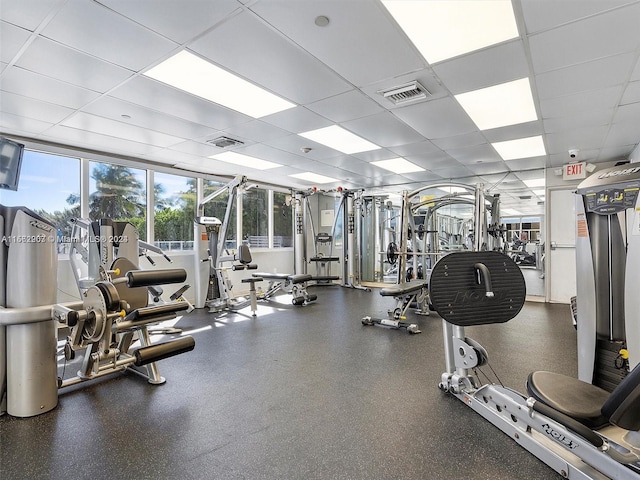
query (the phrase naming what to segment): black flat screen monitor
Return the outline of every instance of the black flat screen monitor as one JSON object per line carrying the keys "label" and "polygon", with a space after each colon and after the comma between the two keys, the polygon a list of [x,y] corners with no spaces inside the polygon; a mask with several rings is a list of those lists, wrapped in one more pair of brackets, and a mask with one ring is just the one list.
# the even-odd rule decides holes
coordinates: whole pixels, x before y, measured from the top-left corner
{"label": "black flat screen monitor", "polygon": [[24,145],[8,139],[0,137],[0,188],[16,191],[18,189],[18,185],[24,149]]}

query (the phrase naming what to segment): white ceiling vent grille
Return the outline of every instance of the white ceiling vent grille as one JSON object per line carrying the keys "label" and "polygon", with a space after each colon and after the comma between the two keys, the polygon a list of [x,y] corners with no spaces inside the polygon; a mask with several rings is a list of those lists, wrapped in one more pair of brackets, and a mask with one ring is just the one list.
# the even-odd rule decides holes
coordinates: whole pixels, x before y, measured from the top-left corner
{"label": "white ceiling vent grille", "polygon": [[415,81],[388,89],[377,92],[382,95],[394,104],[399,105],[426,99],[430,94],[426,88],[417,81]]}
{"label": "white ceiling vent grille", "polygon": [[220,148],[227,148],[232,146],[243,145],[244,142],[228,137],[222,136],[208,141],[206,143],[210,143]]}

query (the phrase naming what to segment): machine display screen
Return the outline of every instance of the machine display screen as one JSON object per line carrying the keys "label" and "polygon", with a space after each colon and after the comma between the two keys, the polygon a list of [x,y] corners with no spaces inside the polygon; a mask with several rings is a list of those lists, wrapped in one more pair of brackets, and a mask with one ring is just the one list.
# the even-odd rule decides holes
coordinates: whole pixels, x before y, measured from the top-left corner
{"label": "machine display screen", "polygon": [[611,187],[606,189],[585,193],[587,211],[602,214],[610,214],[617,213],[626,209],[634,207],[640,190],[638,187],[622,188]]}

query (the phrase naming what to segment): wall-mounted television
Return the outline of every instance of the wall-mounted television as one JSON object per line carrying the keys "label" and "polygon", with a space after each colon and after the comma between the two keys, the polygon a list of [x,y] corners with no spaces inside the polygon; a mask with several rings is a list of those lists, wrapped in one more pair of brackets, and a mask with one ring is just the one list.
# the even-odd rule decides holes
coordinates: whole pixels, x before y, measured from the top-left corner
{"label": "wall-mounted television", "polygon": [[24,145],[6,138],[0,137],[0,188],[16,191],[18,189],[18,185],[24,149]]}

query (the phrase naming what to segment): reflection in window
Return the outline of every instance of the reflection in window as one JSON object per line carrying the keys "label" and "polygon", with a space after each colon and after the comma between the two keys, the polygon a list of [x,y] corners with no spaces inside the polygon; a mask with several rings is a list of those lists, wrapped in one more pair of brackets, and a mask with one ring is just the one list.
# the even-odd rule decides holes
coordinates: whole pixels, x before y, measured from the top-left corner
{"label": "reflection in window", "polygon": [[131,223],[138,230],[141,241],[146,239],[146,175],[144,170],[106,163],[90,162],[89,214],[90,220],[98,220],[104,218],[116,221],[125,221]]}
{"label": "reflection in window", "polygon": [[154,173],[154,195],[155,199],[154,210],[154,244],[165,251],[186,250],[193,250],[193,224],[195,212],[196,186],[196,179],[162,173]]}
{"label": "reflection in window", "polygon": [[266,248],[269,246],[268,231],[268,219],[269,215],[268,206],[268,191],[261,189],[251,189],[242,193],[242,237],[243,241],[247,241],[252,248]]}
{"label": "reflection in window", "polygon": [[0,204],[7,206],[23,206],[28,208],[54,224],[57,230],[58,251],[62,253],[66,251],[71,228],[68,220],[80,216],[80,162],[78,158],[74,158],[25,150],[22,165],[18,191],[0,190]]}
{"label": "reflection in window", "polygon": [[273,192],[273,203],[274,201],[273,210],[273,236],[273,248],[290,247],[293,245],[293,212],[289,201],[289,206],[286,198],[291,196],[280,192]]}
{"label": "reflection in window", "polygon": [[[216,217],[222,222],[224,221],[229,199],[229,192],[225,187],[225,191],[204,205],[204,215]],[[236,248],[237,233],[236,228],[237,210],[235,201],[232,203],[229,215],[228,225],[226,235],[225,247],[231,249]],[[204,189],[202,197],[205,198],[212,193],[224,187],[224,184],[208,180],[204,180]]]}

